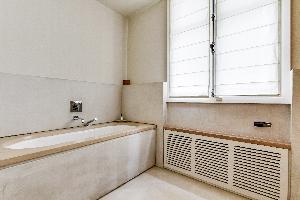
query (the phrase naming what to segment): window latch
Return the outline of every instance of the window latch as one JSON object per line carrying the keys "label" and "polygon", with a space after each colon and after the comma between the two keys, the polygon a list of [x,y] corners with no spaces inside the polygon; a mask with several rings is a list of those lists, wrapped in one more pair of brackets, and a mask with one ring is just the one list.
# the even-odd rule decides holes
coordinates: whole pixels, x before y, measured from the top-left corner
{"label": "window latch", "polygon": [[216,18],[216,15],[214,14],[211,15],[211,20],[214,22]]}
{"label": "window latch", "polygon": [[215,43],[214,42],[210,44],[211,53],[214,54],[215,52]]}
{"label": "window latch", "polygon": [[211,97],[214,98],[215,98],[215,94],[213,89],[211,92]]}

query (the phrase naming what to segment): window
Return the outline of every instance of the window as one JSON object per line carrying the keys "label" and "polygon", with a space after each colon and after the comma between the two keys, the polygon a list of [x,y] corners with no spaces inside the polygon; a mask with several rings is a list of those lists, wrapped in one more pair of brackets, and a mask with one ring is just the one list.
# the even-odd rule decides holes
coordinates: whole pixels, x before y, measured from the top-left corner
{"label": "window", "polygon": [[289,103],[290,90],[289,85],[289,71],[290,67],[289,60],[289,5],[288,0],[251,0],[247,1],[235,0],[170,0],[169,8],[169,99],[204,99],[231,100],[235,99],[237,103],[241,102],[256,103],[258,98],[265,103],[270,102]]}
{"label": "window", "polygon": [[173,0],[171,6],[172,8],[170,14],[170,57],[170,96],[179,97],[191,97],[208,96],[209,90],[209,48],[210,40],[209,33],[210,29],[209,18],[209,1],[203,0],[190,0],[186,1],[180,0],[175,1]]}

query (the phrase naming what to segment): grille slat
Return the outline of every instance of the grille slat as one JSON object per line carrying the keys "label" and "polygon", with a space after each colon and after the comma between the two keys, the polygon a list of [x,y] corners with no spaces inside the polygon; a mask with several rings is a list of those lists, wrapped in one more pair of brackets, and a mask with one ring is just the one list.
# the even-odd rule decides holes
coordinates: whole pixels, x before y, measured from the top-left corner
{"label": "grille slat", "polygon": [[183,170],[190,171],[191,171],[191,148],[192,138],[190,137],[185,136],[181,136],[174,134],[169,134],[168,137],[166,145],[167,149],[167,153],[166,157],[167,161],[168,164],[179,168]]}
{"label": "grille slat", "polygon": [[[223,143],[201,139],[196,139],[195,142],[195,173],[202,176],[212,179],[216,181],[220,181],[226,183],[228,183],[229,178],[228,175],[228,164],[229,150],[228,145]],[[213,173],[213,176],[209,175]],[[219,160],[216,159],[219,158]]]}
{"label": "grille slat", "polygon": [[270,183],[279,184],[280,179],[269,176],[268,176],[265,174],[257,174],[253,172],[251,175],[249,175],[249,171],[247,172],[245,172],[239,168],[234,168],[235,170],[239,170],[239,174],[245,176],[251,176],[249,178],[253,177],[254,178],[260,179],[265,181],[269,181]]}
{"label": "grille slat", "polygon": [[[203,159],[196,159],[196,161],[198,164],[198,166],[203,166],[216,167],[217,169],[220,168],[227,168],[228,166],[228,164],[226,163],[219,163],[219,162],[215,160]],[[212,161],[214,162],[209,162]]]}
{"label": "grille slat", "polygon": [[253,180],[261,184],[270,186],[271,187],[277,189],[279,189],[280,185],[278,182],[276,183],[271,182],[265,179],[260,179],[256,177],[252,176],[253,177],[249,177],[249,175],[245,175],[241,173],[235,175],[236,178],[240,178],[246,180],[250,180],[250,182],[252,182],[251,180]]}
{"label": "grille slat", "polygon": [[[273,200],[276,200],[281,199],[277,196],[273,196],[275,195],[263,192],[258,191],[260,190],[255,189],[251,189],[251,187],[250,187],[246,185],[246,186],[240,184],[239,183],[238,188],[243,189],[250,192],[260,195],[264,197],[266,197]],[[237,185],[233,184],[233,186],[237,187]],[[263,199],[262,197],[261,199]]]}
{"label": "grille slat", "polygon": [[250,191],[275,200],[279,199],[280,195],[280,160],[280,156],[276,153],[265,151],[258,150],[258,149],[242,147],[243,146],[234,146],[234,164],[233,183],[235,187]]}
{"label": "grille slat", "polygon": [[256,165],[254,166],[250,163],[252,162],[247,162],[239,160],[234,160],[237,162],[233,165],[236,166],[242,169],[248,169],[248,167],[252,168],[250,169],[256,172],[257,171],[261,172],[263,171],[265,173],[271,173],[280,175],[280,171],[278,171],[278,169],[271,168],[271,169],[267,166],[263,167],[263,165]]}
{"label": "grille slat", "polygon": [[279,157],[273,157],[269,156],[271,157],[267,156],[269,157],[265,156],[262,156],[258,154],[259,155],[255,154],[255,155],[248,153],[244,151],[238,151],[237,149],[236,153],[237,155],[241,155],[249,157],[258,159],[264,161],[276,161],[274,162],[280,161],[281,158]]}
{"label": "grille slat", "polygon": [[246,155],[242,155],[237,153],[238,154],[234,154],[241,159],[252,162],[256,162],[254,163],[265,165],[276,168],[280,165],[278,162],[279,161],[275,162],[271,160],[270,161],[264,160],[262,160],[258,158],[250,157]]}

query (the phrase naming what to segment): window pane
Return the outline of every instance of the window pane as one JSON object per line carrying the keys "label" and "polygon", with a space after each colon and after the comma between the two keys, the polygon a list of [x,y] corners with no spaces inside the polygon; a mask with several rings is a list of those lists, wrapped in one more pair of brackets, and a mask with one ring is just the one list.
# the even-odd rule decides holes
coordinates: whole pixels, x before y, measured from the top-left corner
{"label": "window pane", "polygon": [[217,45],[216,49],[217,53],[216,60],[216,94],[220,96],[233,95],[277,95],[280,93],[279,88],[280,83],[279,74],[279,47],[280,43],[279,36],[279,0],[253,0],[249,1],[231,0],[219,0],[217,6]]}
{"label": "window pane", "polygon": [[170,85],[170,97],[185,97],[208,96],[209,84],[209,0],[171,0],[170,9]]}

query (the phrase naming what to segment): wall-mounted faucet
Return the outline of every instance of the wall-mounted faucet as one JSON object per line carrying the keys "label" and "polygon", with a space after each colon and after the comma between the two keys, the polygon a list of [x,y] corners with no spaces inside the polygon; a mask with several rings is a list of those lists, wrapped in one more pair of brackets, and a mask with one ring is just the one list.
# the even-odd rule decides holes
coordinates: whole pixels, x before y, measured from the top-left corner
{"label": "wall-mounted faucet", "polygon": [[84,126],[88,126],[92,123],[98,120],[98,118],[95,118],[85,123]]}
{"label": "wall-mounted faucet", "polygon": [[88,126],[92,123],[98,120],[98,118],[93,118],[95,119],[90,120],[85,123],[85,120],[84,119],[79,117],[80,116],[73,116],[73,119],[74,121],[81,120],[81,123],[85,125],[83,126]]}

